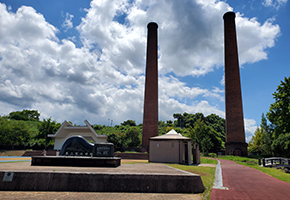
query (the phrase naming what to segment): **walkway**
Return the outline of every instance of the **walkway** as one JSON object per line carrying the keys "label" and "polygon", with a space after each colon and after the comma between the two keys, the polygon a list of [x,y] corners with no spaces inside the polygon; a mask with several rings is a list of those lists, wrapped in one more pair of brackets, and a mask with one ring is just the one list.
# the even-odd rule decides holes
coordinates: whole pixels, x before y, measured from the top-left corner
{"label": "walkway", "polygon": [[264,200],[268,199],[271,200],[275,199],[284,200],[290,200],[290,183],[285,182],[277,179],[252,168],[237,164],[236,162],[225,160],[220,160],[222,168],[223,184],[224,187],[228,188],[228,190],[224,189],[212,189],[211,196],[211,200],[238,200],[236,199],[245,200],[251,200],[249,199],[258,200]]}

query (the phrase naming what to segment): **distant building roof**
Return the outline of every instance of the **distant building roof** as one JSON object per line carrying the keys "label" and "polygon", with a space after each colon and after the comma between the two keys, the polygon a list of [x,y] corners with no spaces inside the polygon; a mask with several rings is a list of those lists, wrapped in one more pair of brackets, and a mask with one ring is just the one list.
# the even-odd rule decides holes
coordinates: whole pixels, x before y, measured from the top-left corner
{"label": "distant building roof", "polygon": [[96,137],[100,137],[107,138],[107,135],[103,135],[97,134],[93,128],[91,126],[87,120],[84,121],[86,125],[84,126],[74,126],[70,123],[66,121],[64,121],[60,128],[58,130],[55,134],[49,134],[48,137],[56,137],[54,138],[61,137],[66,137],[69,132],[66,131],[73,131],[79,134],[82,133],[91,133],[95,135]]}
{"label": "distant building roof", "polygon": [[173,129],[169,131],[169,132],[164,135],[157,136],[149,138],[151,139],[149,140],[189,140],[191,139],[183,136],[179,133],[178,133]]}

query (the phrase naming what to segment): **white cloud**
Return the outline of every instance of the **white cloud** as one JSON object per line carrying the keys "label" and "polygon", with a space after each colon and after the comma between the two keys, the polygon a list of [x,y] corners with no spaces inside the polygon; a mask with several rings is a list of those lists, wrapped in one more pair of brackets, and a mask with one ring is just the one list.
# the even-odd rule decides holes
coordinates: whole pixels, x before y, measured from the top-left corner
{"label": "white cloud", "polygon": [[[23,6],[14,13],[8,10],[5,5],[0,3],[0,86],[0,109],[3,115],[16,109],[38,109],[44,118],[51,117],[57,121],[70,120],[76,123],[82,123],[85,118],[92,123],[106,124],[109,117],[116,124],[128,119],[134,119],[138,123],[142,122],[146,44],[146,27],[148,22],[155,21],[159,24],[159,114],[160,120],[167,120],[171,118],[173,113],[192,113],[201,112],[206,115],[214,113],[224,117],[224,113],[217,104],[224,101],[223,95],[224,91],[216,86],[211,89],[190,86],[176,77],[190,75],[195,77],[205,75],[223,64],[223,25],[222,14],[232,9],[227,3],[220,1],[201,1],[186,0],[181,3],[173,0],[167,1],[163,0],[157,1],[138,0],[131,3],[125,0],[119,1],[92,1],[86,15],[79,25],[75,25],[80,34],[83,46],[78,48],[74,42],[67,39],[59,40],[56,34],[61,31],[46,21],[44,16],[31,7]],[[237,25],[239,40],[239,52],[241,56],[241,63],[254,62],[267,58],[266,49],[274,46],[275,39],[279,33],[279,26],[270,21],[261,24],[255,19],[248,19],[237,13]],[[63,28],[72,28],[72,21],[73,15],[67,13]],[[6,108],[9,104],[12,110]]]}
{"label": "white cloud", "polygon": [[68,31],[66,30],[73,28],[73,24],[72,20],[74,16],[68,13],[66,13],[64,23],[63,21],[62,28],[64,28],[64,31]]}
{"label": "white cloud", "polygon": [[256,18],[249,19],[244,17],[239,13],[237,13],[236,21],[237,27],[237,35],[238,41],[239,55],[240,65],[247,63],[252,63],[267,59],[267,53],[265,49],[273,47],[275,43],[276,38],[280,35],[280,29],[278,25],[273,25],[272,22],[273,19],[269,19],[262,25],[258,22]]}
{"label": "white cloud", "polygon": [[[146,33],[144,29],[149,21],[156,21],[159,26],[159,44],[160,48],[159,57],[159,72],[165,74],[172,72],[180,76],[190,75],[194,76],[198,76],[206,74],[211,71],[217,66],[222,66],[223,62],[223,24],[222,15],[226,12],[233,9],[223,1],[198,1],[186,0],[182,3],[174,1],[138,1],[129,6],[123,1],[102,1],[102,3],[93,1],[86,17],[80,25],[79,29],[85,44],[90,47],[94,44],[98,48],[103,50],[104,59],[110,60],[114,63],[118,63],[120,69],[125,73],[140,73],[141,68],[144,64],[144,53],[146,38]],[[241,64],[256,62],[267,58],[266,49],[273,46],[280,30],[278,25],[273,25],[270,20],[261,25],[255,18],[251,19],[245,18],[238,12],[236,21],[237,23],[239,50],[241,60]],[[123,25],[113,20],[119,13],[125,13],[127,24]],[[94,13],[103,13],[105,9],[107,11],[106,15],[99,17],[95,17]]]}
{"label": "white cloud", "polygon": [[278,9],[286,4],[288,0],[265,0],[261,3],[266,7],[272,7],[278,10]]}
{"label": "white cloud", "polygon": [[252,137],[253,136],[255,131],[257,127],[256,121],[253,119],[244,119],[245,130],[246,140],[248,143]]}
{"label": "white cloud", "polygon": [[159,99],[159,110],[160,116],[164,116],[164,120],[173,120],[173,113],[185,113],[183,112],[192,113],[202,113],[206,116],[211,114],[213,113],[218,115],[224,118],[225,117],[225,113],[214,106],[212,106],[206,101],[193,102],[192,104],[188,105],[181,103],[178,101],[174,99],[170,98],[171,99]]}

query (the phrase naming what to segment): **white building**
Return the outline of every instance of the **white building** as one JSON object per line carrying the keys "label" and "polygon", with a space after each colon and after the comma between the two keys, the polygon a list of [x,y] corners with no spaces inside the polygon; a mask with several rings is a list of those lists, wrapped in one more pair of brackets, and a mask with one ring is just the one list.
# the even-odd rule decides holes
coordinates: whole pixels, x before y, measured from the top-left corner
{"label": "white building", "polygon": [[74,136],[81,136],[83,137],[90,142],[95,143],[103,142],[107,142],[107,135],[100,135],[96,133],[87,120],[83,121],[85,122],[86,126],[74,126],[70,123],[66,121],[64,121],[60,128],[58,130],[54,135],[48,135],[48,137],[52,137],[56,139],[55,140],[54,150],[61,150],[61,148],[63,144],[69,137]]}
{"label": "white building", "polygon": [[188,138],[183,136],[179,133],[178,133],[173,129],[164,135],[149,138],[149,161],[152,162],[174,163],[192,164],[192,144],[191,139]]}

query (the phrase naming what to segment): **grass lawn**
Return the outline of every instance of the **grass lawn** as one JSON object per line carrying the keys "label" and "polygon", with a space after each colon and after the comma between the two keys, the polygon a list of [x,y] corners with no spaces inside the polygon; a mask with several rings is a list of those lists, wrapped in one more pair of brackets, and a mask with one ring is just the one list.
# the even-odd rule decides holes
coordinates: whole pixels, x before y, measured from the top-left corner
{"label": "grass lawn", "polygon": [[223,159],[235,161],[239,164],[243,165],[256,169],[260,171],[276,178],[283,181],[288,182],[290,183],[290,173],[286,173],[282,170],[274,168],[264,167],[258,165],[258,159],[249,158],[245,157],[231,156],[219,156],[218,159]]}
{"label": "grass lawn", "polygon": [[217,164],[218,163],[217,160],[209,158],[205,158],[204,157],[200,158],[201,164]]}
{"label": "grass lawn", "polygon": [[[203,192],[203,197],[207,199],[210,199],[211,189],[213,185],[215,177],[215,167],[210,167],[198,166],[190,165],[172,164],[168,164],[169,166],[186,171],[193,173],[198,174],[201,176],[205,189],[204,194]],[[201,164],[217,164],[217,161],[212,159],[202,158],[201,159]]]}

